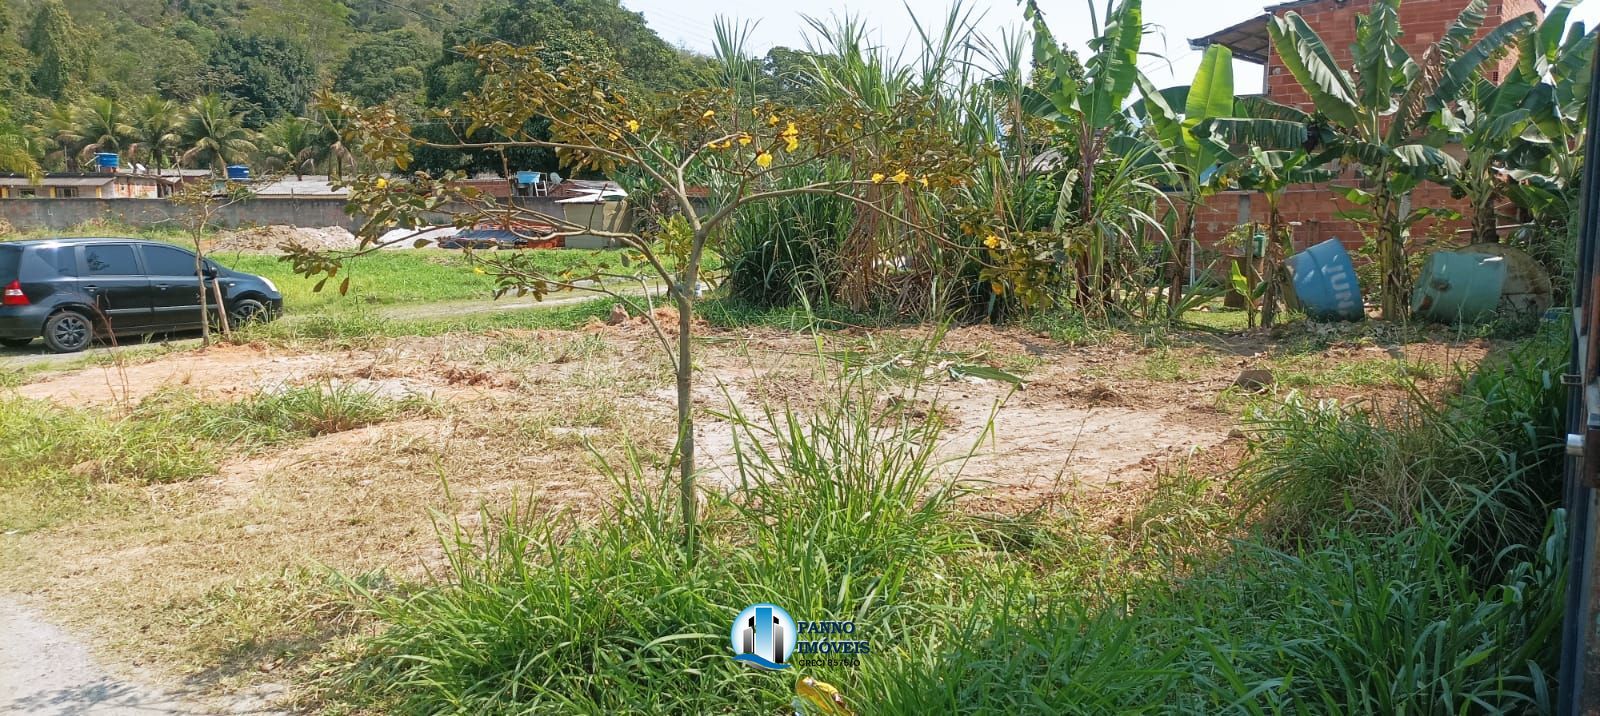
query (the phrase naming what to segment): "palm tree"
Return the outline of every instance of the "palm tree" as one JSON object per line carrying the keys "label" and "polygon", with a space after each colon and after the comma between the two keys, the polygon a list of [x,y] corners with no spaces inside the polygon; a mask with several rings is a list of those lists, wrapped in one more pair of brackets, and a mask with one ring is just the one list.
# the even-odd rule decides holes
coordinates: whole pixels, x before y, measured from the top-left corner
{"label": "palm tree", "polygon": [[25,130],[11,124],[3,109],[0,107],[0,173],[23,174],[36,183],[43,173],[34,151],[34,146]]}
{"label": "palm tree", "polygon": [[45,153],[44,161],[52,166],[74,171],[78,166],[78,154],[85,142],[73,107],[64,101],[51,104],[48,109],[37,118],[36,124],[27,128],[31,135],[37,137],[52,149]]}
{"label": "palm tree", "polygon": [[244,113],[236,111],[232,102],[216,94],[210,94],[196,98],[186,114],[181,131],[185,150],[180,157],[180,163],[190,166],[206,166],[221,173],[229,165],[243,160],[256,150],[254,135],[244,126]]}
{"label": "palm tree", "polygon": [[262,129],[257,147],[263,157],[273,168],[291,171],[302,180],[308,168],[312,168],[326,152],[325,138],[318,125],[306,118],[286,116],[270,122]]}
{"label": "palm tree", "polygon": [[74,109],[73,116],[78,128],[76,134],[83,141],[78,153],[79,164],[87,162],[97,153],[105,152],[118,153],[132,140],[134,129],[126,122],[123,107],[113,99],[105,97],[92,97]]}
{"label": "palm tree", "polygon": [[133,108],[130,119],[133,141],[129,146],[130,161],[136,157],[146,158],[154,172],[158,175],[171,158],[173,151],[181,144],[182,114],[177,104],[156,96],[143,97]]}

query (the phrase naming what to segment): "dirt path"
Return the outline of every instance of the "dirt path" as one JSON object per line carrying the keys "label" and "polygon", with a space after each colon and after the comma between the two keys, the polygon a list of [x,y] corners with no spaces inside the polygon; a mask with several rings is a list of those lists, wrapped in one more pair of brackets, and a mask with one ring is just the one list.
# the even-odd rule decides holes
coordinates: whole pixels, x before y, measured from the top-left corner
{"label": "dirt path", "polygon": [[0,594],[0,713],[25,715],[76,716],[160,716],[199,714],[279,714],[267,705],[266,693],[218,701],[179,690],[166,690],[113,676],[98,664],[83,644],[14,598]]}

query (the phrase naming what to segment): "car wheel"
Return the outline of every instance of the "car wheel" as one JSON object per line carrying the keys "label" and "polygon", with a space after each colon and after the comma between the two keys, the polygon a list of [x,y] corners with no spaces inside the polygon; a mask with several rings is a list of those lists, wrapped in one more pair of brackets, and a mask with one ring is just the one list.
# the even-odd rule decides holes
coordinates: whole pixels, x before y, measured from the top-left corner
{"label": "car wheel", "polygon": [[230,327],[237,327],[268,318],[268,311],[266,305],[256,299],[244,298],[235,302],[229,312]]}
{"label": "car wheel", "polygon": [[93,338],[93,324],[90,318],[74,311],[62,311],[51,316],[45,323],[43,337],[46,347],[53,352],[62,353],[76,352],[85,349]]}
{"label": "car wheel", "polygon": [[0,340],[0,345],[11,348],[23,348],[28,346],[32,342],[33,338],[5,338]]}

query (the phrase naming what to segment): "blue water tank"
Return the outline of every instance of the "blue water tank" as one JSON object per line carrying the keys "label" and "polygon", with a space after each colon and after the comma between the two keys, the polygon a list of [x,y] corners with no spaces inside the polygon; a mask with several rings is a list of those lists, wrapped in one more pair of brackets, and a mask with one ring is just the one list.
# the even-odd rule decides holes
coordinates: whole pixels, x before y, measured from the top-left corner
{"label": "blue water tank", "polygon": [[248,166],[242,165],[230,165],[226,167],[226,176],[229,181],[243,181],[250,179],[250,170]]}
{"label": "blue water tank", "polygon": [[116,170],[119,166],[119,155],[115,153],[105,152],[95,153],[95,163],[98,169],[103,170]]}
{"label": "blue water tank", "polygon": [[1359,284],[1352,261],[1342,242],[1335,238],[1315,245],[1289,258],[1286,263],[1291,273],[1294,293],[1302,311],[1309,317],[1318,320],[1362,320],[1365,316]]}

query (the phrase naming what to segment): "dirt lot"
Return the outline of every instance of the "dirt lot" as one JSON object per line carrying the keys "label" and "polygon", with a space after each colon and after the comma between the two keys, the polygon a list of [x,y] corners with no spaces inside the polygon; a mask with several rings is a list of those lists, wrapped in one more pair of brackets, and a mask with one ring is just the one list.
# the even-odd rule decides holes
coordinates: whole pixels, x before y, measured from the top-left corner
{"label": "dirt lot", "polygon": [[[386,395],[428,397],[438,411],[236,455],[205,479],[153,486],[105,488],[116,506],[45,530],[0,536],[0,580],[113,659],[151,669],[169,679],[234,686],[279,680],[296,655],[355,618],[327,596],[341,587],[328,576],[333,569],[373,585],[422,575],[440,562],[435,520],[454,517],[471,528],[481,507],[518,505],[581,519],[596,512],[611,489],[595,459],[620,461],[629,444],[647,461],[663,462],[671,444],[672,377],[651,331],[637,320],[617,327],[396,339],[370,349],[317,351],[240,345],[169,354],[144,362],[37,375],[14,393],[66,407],[124,410],[162,391],[189,390],[209,400],[235,400],[288,385],[354,385]],[[943,451],[951,458],[975,450],[960,474],[985,488],[967,500],[971,510],[1090,509],[1093,523],[1113,525],[1137,507],[1161,471],[1226,472],[1244,451],[1239,416],[1255,402],[1292,391],[1345,400],[1401,400],[1411,379],[1425,390],[1445,390],[1457,376],[1453,365],[1473,365],[1494,347],[1489,341],[1428,341],[1396,346],[1359,335],[1183,335],[1158,348],[1126,340],[1072,348],[1020,329],[955,329],[931,352],[922,331],[845,332],[825,336],[821,352],[810,337],[763,329],[704,331],[696,396],[707,485],[732,484],[733,427],[715,416],[733,405],[751,414],[766,406],[813,410],[844,374],[872,379],[886,401],[909,401],[945,426]],[[1021,375],[1025,384],[959,377],[961,365],[987,366]],[[1233,387],[1242,370],[1272,369],[1275,384],[1258,390]]]}

